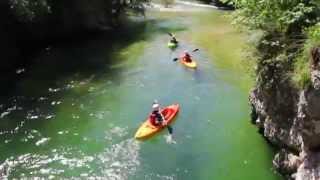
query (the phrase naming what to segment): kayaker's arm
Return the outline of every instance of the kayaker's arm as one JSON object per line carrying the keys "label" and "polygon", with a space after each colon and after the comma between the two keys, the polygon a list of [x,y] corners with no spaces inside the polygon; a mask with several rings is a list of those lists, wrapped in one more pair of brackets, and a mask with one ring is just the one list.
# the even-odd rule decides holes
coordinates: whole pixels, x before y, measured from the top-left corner
{"label": "kayaker's arm", "polygon": [[164,117],[162,113],[160,112],[163,110],[159,109],[159,112],[161,116],[163,124],[167,125],[166,124],[166,122]]}
{"label": "kayaker's arm", "polygon": [[162,113],[160,111],[161,116],[163,120],[164,122],[165,120],[165,119]]}

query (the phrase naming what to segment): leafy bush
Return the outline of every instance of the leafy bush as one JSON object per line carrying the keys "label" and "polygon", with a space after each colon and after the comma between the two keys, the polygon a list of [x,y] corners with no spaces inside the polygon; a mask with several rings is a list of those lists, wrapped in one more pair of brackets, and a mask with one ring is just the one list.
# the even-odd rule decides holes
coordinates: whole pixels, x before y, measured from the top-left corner
{"label": "leafy bush", "polygon": [[[51,12],[58,12],[58,14],[64,11],[69,11],[73,9],[79,10],[79,7],[84,9],[89,7],[80,7],[88,2],[81,0],[66,0],[68,1],[60,0],[7,0],[9,3],[11,10],[12,8],[13,13],[19,21],[24,22],[35,22],[47,17],[50,14],[55,14]],[[104,5],[105,10],[106,14],[111,14],[110,19],[113,15],[117,16],[123,13],[127,9],[131,9],[137,12],[143,12],[144,8],[142,4],[150,0],[131,0],[127,1],[119,0],[106,1],[102,0],[95,0],[92,4],[99,2]]]}
{"label": "leafy bush", "polygon": [[11,0],[9,1],[10,7],[14,12],[14,13],[19,20],[23,22],[35,21],[44,16],[50,13],[51,13],[51,7],[48,3],[47,0]]}
{"label": "leafy bush", "polygon": [[312,48],[320,46],[320,23],[319,23],[315,25],[310,27],[311,28],[306,29],[307,38],[308,38],[303,48],[303,51],[297,59],[294,65],[294,70],[292,79],[295,85],[300,89],[308,87],[311,83],[311,77],[310,70],[311,64],[310,59],[312,58],[310,53]]}
{"label": "leafy bush", "polygon": [[307,59],[309,59],[304,55],[298,57],[294,65],[294,72],[292,78],[294,84],[297,88],[302,89],[306,88],[311,85],[311,77],[310,73],[309,64]]}
{"label": "leafy bush", "polygon": [[[298,88],[306,88],[311,82],[309,61],[310,49],[320,42],[320,25],[315,25],[320,19],[320,2],[317,0],[232,0],[237,9],[233,16],[235,24],[239,25],[250,31],[261,31],[265,34],[255,46],[254,44],[257,64],[256,73],[258,86],[262,86],[266,88],[272,88],[284,82],[289,82],[291,78]],[[293,77],[288,76],[293,74]],[[306,31],[303,29],[309,29]]]}
{"label": "leafy bush", "polygon": [[307,30],[307,32],[309,39],[309,43],[312,45],[319,45],[320,41],[320,23],[317,23],[317,24],[311,27]]}
{"label": "leafy bush", "polygon": [[247,26],[252,29],[259,29],[267,31],[273,31],[286,32],[290,26],[294,24],[296,25],[303,21],[301,25],[314,23],[313,20],[308,19],[309,16],[315,9],[316,4],[312,1],[300,0],[234,0],[233,2],[238,10],[234,17],[236,23],[241,24]]}

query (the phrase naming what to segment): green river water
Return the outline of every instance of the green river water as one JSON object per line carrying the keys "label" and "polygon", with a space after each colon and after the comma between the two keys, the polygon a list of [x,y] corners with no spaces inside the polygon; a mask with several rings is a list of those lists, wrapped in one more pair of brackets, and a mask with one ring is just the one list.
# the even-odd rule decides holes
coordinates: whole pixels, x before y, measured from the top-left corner
{"label": "green river water", "polygon": [[[26,68],[14,89],[2,97],[0,125],[0,174],[3,178],[32,179],[38,178],[53,179],[162,180],[277,180],[282,178],[272,170],[273,152],[249,121],[248,92],[252,82],[239,65],[240,54],[239,50],[242,43],[242,35],[232,30],[227,19],[223,17],[226,13],[210,9],[204,10],[200,9],[183,12],[147,12],[147,19],[134,18],[127,31],[121,31],[110,39],[110,35],[103,35],[87,40],[47,48],[35,55],[32,66]],[[163,106],[180,102],[181,110],[173,126],[175,143],[168,141],[166,131],[146,141],[137,141],[132,137],[149,112],[153,99],[158,99]],[[171,61],[183,50],[201,48],[194,56],[198,63],[198,69],[194,70],[186,68],[179,63]],[[182,43],[175,51],[169,50],[166,45],[168,38],[167,31],[174,32]]]}

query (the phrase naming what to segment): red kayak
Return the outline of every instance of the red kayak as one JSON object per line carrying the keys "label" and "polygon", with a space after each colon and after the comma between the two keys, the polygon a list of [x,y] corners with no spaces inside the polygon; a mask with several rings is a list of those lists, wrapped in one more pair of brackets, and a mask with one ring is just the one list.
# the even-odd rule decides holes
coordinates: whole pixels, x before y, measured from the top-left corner
{"label": "red kayak", "polygon": [[[152,136],[158,132],[159,132],[164,128],[167,126],[167,125],[160,125],[156,126],[151,123],[150,118],[149,116],[148,119],[140,126],[135,135],[135,138],[138,139],[144,139]],[[173,122],[174,118],[177,114],[179,110],[179,104],[173,104],[162,109],[161,112],[163,114],[164,118],[168,125],[169,125],[169,124]]]}

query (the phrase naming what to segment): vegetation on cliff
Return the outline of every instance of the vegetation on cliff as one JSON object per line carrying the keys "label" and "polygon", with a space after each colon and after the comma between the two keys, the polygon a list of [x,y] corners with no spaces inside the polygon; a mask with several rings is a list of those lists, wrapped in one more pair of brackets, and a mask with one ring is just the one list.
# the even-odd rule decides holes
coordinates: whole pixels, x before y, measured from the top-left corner
{"label": "vegetation on cliff", "polygon": [[300,88],[306,88],[310,86],[311,84],[311,78],[310,69],[312,70],[313,69],[313,65],[317,63],[312,60],[316,59],[313,54],[317,52],[314,51],[317,51],[318,47],[320,47],[320,25],[318,22],[317,24],[305,30],[307,38],[307,39],[304,45],[302,53],[298,56],[294,65],[294,69],[293,82]]}
{"label": "vegetation on cliff", "polygon": [[234,19],[234,23],[240,25],[247,30],[254,31],[258,30],[263,33],[255,47],[256,50],[253,55],[256,65],[257,85],[265,88],[266,89],[275,88],[280,84],[284,82],[292,83],[293,82],[300,87],[305,87],[310,79],[308,67],[309,52],[311,47],[316,45],[315,41],[318,41],[316,33],[319,29],[319,25],[316,25],[320,17],[320,6],[318,1],[314,0],[286,0],[282,1],[274,0],[267,1],[263,0],[233,0],[234,3],[238,10],[235,12]]}

